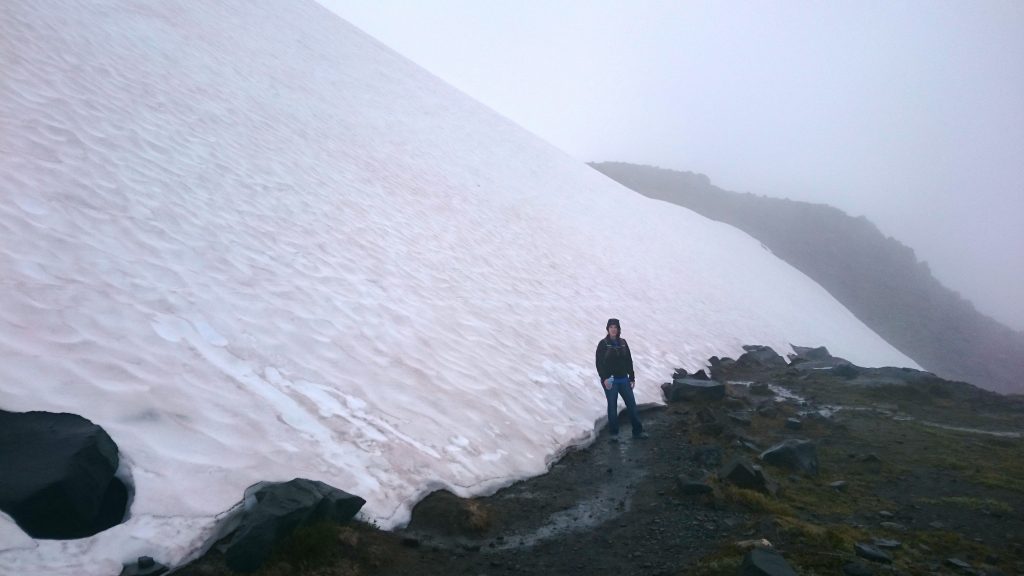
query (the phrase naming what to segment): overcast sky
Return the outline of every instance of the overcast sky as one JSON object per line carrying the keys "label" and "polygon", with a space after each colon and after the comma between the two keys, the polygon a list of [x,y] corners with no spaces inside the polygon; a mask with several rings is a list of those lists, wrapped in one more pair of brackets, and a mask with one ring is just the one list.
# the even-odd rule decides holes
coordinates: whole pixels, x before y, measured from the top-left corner
{"label": "overcast sky", "polygon": [[649,2],[635,1],[320,0],[328,8],[463,91],[583,161],[620,160],[703,173],[724,189],[833,204],[853,215],[865,215],[885,233],[912,247],[942,282],[971,300],[980,310],[1017,329],[1024,330],[1024,3],[1020,1],[921,1]]}

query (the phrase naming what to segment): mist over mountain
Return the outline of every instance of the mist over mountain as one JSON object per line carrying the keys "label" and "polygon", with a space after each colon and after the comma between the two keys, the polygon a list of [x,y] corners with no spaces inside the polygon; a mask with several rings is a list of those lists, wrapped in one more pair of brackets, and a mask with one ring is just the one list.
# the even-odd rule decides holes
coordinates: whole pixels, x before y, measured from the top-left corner
{"label": "mist over mountain", "polygon": [[591,167],[646,196],[686,207],[709,218],[733,225],[757,239],[778,256],[814,279],[877,333],[928,370],[946,378],[966,381],[987,389],[1016,393],[1024,392],[1024,335],[977,311],[973,304],[935,279],[927,263],[918,260],[913,249],[884,234],[865,217],[852,217],[832,206],[728,191],[713,185],[707,175],[618,162],[591,163]]}

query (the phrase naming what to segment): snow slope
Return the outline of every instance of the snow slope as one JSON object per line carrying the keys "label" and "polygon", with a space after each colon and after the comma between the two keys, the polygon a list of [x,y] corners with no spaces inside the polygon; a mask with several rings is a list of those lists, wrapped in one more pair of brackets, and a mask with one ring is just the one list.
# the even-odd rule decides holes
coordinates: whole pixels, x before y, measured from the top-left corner
{"label": "snow slope", "polygon": [[864,326],[825,291],[737,230],[627,190],[458,92],[310,1],[270,0],[6,2],[0,12],[0,409],[74,411],[103,426],[118,443],[136,492],[129,521],[98,535],[77,541],[35,541],[0,514],[0,574],[118,574],[121,562],[146,554],[173,565],[191,557],[210,538],[212,527],[253,482],[304,477],[321,480],[367,498],[366,514],[388,528],[403,523],[417,498],[442,486],[464,495],[484,493],[545,470],[550,458],[568,444],[588,441],[604,409],[591,358],[608,316],[620,317],[636,358],[640,401],[660,401],[658,386],[676,366],[698,369],[710,355],[739,355],[741,343],[766,343],[785,353],[789,344],[822,345],[860,365],[916,365]]}

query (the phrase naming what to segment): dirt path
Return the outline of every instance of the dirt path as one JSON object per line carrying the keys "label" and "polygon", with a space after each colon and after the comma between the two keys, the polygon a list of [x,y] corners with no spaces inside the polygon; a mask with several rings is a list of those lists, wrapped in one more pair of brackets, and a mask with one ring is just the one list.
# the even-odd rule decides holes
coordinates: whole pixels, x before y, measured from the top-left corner
{"label": "dirt path", "polygon": [[[464,514],[463,530],[451,516],[433,512],[443,507],[459,506],[452,497],[434,507],[429,500],[417,508],[409,528],[396,534],[417,547],[377,573],[384,575],[419,574],[471,575],[512,573],[531,574],[675,574],[678,568],[706,554],[743,523],[741,514],[717,509],[704,497],[680,495],[675,480],[681,474],[700,475],[687,437],[690,415],[672,407],[646,410],[642,415],[651,439],[633,441],[627,432],[619,443],[609,443],[605,430],[590,447],[568,453],[545,475],[517,483],[492,496],[471,501],[473,513]],[[472,529],[474,513],[487,529]]]}

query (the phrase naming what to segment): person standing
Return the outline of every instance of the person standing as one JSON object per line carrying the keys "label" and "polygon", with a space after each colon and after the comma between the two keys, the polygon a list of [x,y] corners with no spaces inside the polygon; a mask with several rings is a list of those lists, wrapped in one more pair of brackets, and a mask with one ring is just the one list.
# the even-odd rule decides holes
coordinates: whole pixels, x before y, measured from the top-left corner
{"label": "person standing", "polygon": [[635,384],[635,374],[628,344],[621,336],[621,326],[618,319],[612,318],[606,322],[607,336],[598,343],[596,353],[596,367],[606,396],[607,404],[610,442],[618,442],[619,429],[617,403],[619,395],[623,398],[631,421],[633,438],[643,439],[648,437],[637,414],[636,403],[633,391]]}

